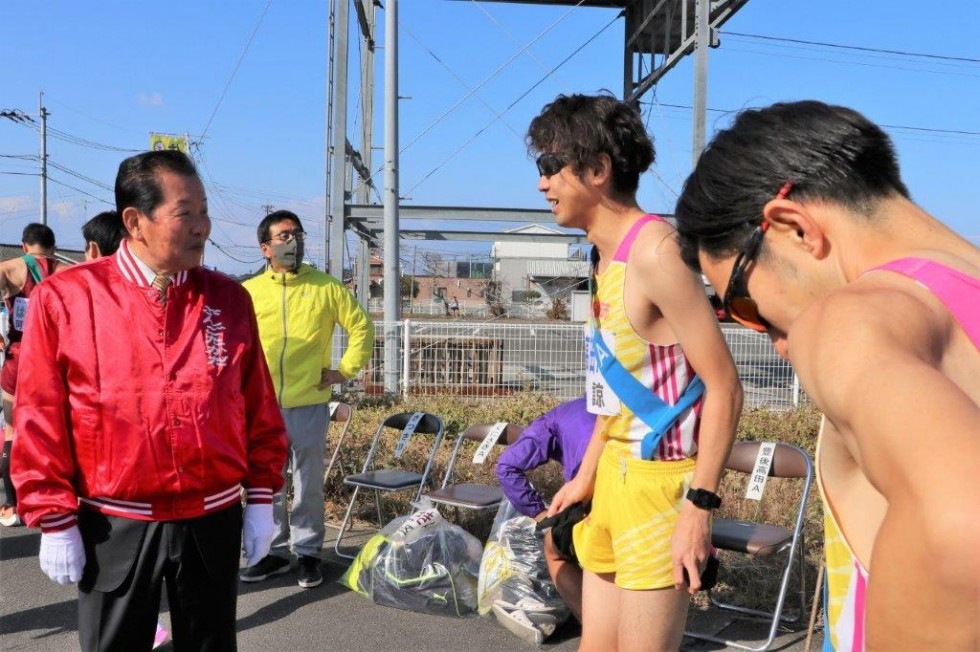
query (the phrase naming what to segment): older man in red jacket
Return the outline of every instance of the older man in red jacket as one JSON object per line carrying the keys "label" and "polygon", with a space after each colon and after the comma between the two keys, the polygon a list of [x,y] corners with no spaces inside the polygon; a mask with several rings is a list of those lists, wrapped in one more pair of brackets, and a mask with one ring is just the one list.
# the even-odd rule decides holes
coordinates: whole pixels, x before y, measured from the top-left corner
{"label": "older man in red jacket", "polygon": [[[191,160],[177,151],[143,153],[122,161],[116,181],[116,204],[128,234],[116,254],[72,268],[38,286],[32,298],[20,370],[12,476],[20,494],[20,512],[29,526],[42,528],[40,559],[42,571],[61,584],[79,582],[79,632],[82,649],[151,649],[164,577],[166,581],[175,643],[188,649],[234,650],[238,565],[243,529],[247,564],[265,557],[273,534],[271,495],[280,488],[287,444],[248,294],[235,281],[199,266],[210,229],[205,192]],[[243,515],[241,492],[248,496]]]}

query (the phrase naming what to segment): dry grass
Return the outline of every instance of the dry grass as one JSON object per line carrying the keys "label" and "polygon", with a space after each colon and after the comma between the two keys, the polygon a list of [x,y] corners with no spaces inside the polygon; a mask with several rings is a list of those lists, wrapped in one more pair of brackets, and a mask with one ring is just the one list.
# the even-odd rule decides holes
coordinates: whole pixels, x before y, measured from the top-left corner
{"label": "dry grass", "polygon": [[[506,421],[526,424],[558,404],[558,400],[551,396],[528,392],[483,402],[469,397],[446,394],[397,402],[373,397],[361,400],[340,459],[346,473],[360,472],[376,428],[386,417],[397,412],[426,411],[439,415],[445,423],[446,437],[437,455],[432,475],[434,485],[441,484],[451,454],[455,434],[473,424]],[[739,518],[792,527],[799,490],[792,480],[769,479],[764,502],[743,501],[744,484],[736,481],[737,474],[728,474],[722,485],[723,506],[718,515],[725,518]],[[813,456],[820,415],[813,407],[780,412],[761,409],[745,411],[740,424],[738,438],[742,440],[780,441],[797,445]],[[775,599],[774,563],[780,560],[747,560],[739,555],[722,556],[722,570],[719,580],[719,597],[751,606],[771,604]],[[812,591],[822,553],[822,512],[817,491],[812,489],[805,516],[806,591]],[[493,454],[482,467],[470,464],[476,443],[466,442],[456,469],[454,482],[495,483]],[[327,514],[339,521],[351,491],[341,483],[341,474],[335,471],[326,483]],[[477,536],[486,539],[494,513],[461,510],[458,514],[445,514]],[[560,467],[552,463],[531,472],[532,483],[546,496],[553,494],[563,483]],[[431,443],[431,438],[415,437],[401,460],[403,466],[421,471]],[[408,511],[408,493],[382,495],[383,516],[386,520]],[[357,518],[375,521],[375,509],[369,494],[358,500]],[[377,458],[381,468],[392,463],[391,452],[398,433],[392,432],[387,438],[387,444]],[[790,585],[791,593],[799,583],[793,580]]]}

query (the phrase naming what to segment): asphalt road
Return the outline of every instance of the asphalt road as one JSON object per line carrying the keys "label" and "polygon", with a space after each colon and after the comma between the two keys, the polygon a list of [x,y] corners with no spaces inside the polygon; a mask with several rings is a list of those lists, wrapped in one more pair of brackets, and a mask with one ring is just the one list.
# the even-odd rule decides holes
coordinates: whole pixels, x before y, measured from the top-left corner
{"label": "asphalt road", "polygon": [[[469,652],[536,649],[534,645],[522,641],[491,619],[476,617],[457,619],[419,614],[376,605],[336,583],[344,569],[343,565],[327,562],[324,584],[311,590],[297,587],[295,573],[277,576],[259,584],[242,584],[238,605],[239,649],[246,652],[272,650],[279,652],[307,650],[465,650]],[[77,630],[76,587],[55,585],[42,574],[38,566],[39,532],[33,529],[0,527],[0,650],[30,650],[48,652],[78,649]],[[689,625],[701,631],[725,631],[725,635],[741,641],[761,641],[765,627],[732,623],[732,618],[712,612],[694,614]],[[542,646],[554,650],[575,650],[578,644],[578,626],[569,623]],[[772,649],[802,651],[805,632],[782,634]],[[685,640],[685,651],[720,649],[724,646]],[[818,635],[812,649],[820,649],[821,639]],[[163,617],[166,622],[169,616],[164,605]],[[328,528],[327,539],[332,542],[332,532]],[[172,643],[160,649],[172,650]],[[330,551],[327,559],[335,559]]]}

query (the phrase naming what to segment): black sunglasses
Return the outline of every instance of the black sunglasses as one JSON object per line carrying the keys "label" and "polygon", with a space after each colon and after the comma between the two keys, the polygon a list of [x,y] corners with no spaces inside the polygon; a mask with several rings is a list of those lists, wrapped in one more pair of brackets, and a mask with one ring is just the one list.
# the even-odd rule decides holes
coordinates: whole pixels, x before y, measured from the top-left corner
{"label": "black sunglasses", "polygon": [[543,153],[536,160],[536,165],[539,172],[540,176],[549,177],[559,173],[567,164],[561,157],[553,153]]}
{"label": "black sunglasses", "polygon": [[[746,275],[749,268],[758,258],[765,233],[769,227],[769,221],[765,220],[753,230],[744,246],[737,255],[723,300],[723,307],[728,317],[745,326],[758,332],[767,332],[772,326],[760,315],[757,303],[748,293]],[[793,188],[793,181],[787,181],[776,195],[776,199],[784,199]]]}
{"label": "black sunglasses", "polygon": [[756,260],[761,250],[761,245],[769,223],[765,220],[761,225],[755,228],[744,246],[736,258],[728,285],[723,300],[723,307],[728,317],[745,326],[758,332],[765,332],[769,329],[770,325],[759,313],[758,307],[754,299],[749,296],[745,277],[748,269]]}

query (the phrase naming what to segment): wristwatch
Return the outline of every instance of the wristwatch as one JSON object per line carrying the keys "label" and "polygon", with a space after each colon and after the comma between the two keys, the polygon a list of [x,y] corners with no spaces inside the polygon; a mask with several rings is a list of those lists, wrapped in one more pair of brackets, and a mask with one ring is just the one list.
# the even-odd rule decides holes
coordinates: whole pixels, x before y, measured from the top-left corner
{"label": "wristwatch", "polygon": [[721,499],[717,494],[703,489],[689,488],[686,497],[689,500],[698,508],[709,511],[720,507],[721,503]]}

